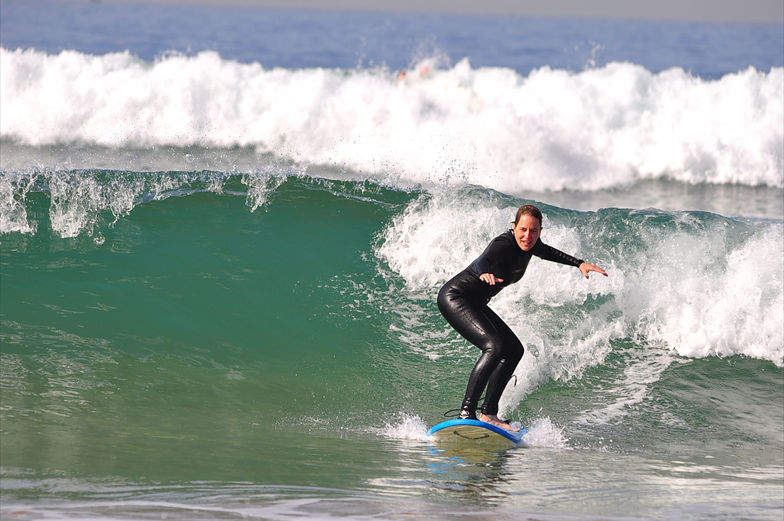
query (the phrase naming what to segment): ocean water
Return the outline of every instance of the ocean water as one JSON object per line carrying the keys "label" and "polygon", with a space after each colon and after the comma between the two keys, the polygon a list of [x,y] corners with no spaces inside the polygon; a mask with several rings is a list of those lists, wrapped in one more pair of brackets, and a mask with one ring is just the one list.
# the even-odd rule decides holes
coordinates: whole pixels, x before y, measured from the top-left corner
{"label": "ocean water", "polygon": [[[9,519],[518,520],[775,520],[784,514],[784,26],[485,17],[46,1],[1,0],[0,19],[0,518]],[[501,403],[502,414],[529,427],[527,447],[498,452],[432,446],[424,433],[459,403],[477,352],[448,327],[434,304],[439,286],[476,257],[524,203],[537,203],[545,214],[543,241],[605,267],[611,276],[583,280],[577,270],[534,260],[525,278],[492,301],[528,349]]]}

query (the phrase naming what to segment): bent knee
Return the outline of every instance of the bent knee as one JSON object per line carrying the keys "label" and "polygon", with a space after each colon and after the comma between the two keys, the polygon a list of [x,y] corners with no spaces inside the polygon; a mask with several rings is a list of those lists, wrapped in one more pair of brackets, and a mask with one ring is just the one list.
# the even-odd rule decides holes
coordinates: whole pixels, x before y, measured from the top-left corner
{"label": "bent knee", "polygon": [[502,357],[511,363],[516,366],[518,362],[522,359],[524,352],[524,347],[520,341],[515,338],[513,339],[508,339],[502,343],[499,343],[498,351]]}

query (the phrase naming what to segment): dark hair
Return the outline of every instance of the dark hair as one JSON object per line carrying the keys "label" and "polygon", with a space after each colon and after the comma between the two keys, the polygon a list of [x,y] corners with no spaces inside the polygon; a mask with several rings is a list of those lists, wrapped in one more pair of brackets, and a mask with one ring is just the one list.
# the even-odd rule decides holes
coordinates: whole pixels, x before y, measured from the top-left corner
{"label": "dark hair", "polygon": [[543,216],[540,210],[536,207],[532,205],[522,205],[517,211],[514,223],[516,226],[519,221],[523,215],[528,215],[534,217],[538,219],[541,227],[542,226]]}

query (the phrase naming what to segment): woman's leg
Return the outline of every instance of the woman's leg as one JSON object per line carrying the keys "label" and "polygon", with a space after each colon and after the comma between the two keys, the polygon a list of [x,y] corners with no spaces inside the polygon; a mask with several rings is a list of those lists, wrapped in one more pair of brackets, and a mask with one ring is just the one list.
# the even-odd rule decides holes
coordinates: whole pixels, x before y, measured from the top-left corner
{"label": "woman's leg", "polygon": [[484,403],[482,407],[482,413],[489,416],[496,416],[498,412],[499,402],[503,392],[504,391],[524,353],[524,347],[508,326],[496,315],[497,322],[494,320],[496,327],[496,331],[503,337],[502,344],[504,346],[502,358],[490,375],[487,384],[487,391]]}
{"label": "woman's leg", "polygon": [[464,400],[461,407],[461,417],[465,416],[475,418],[478,401],[487,386],[488,394],[483,410],[487,415],[494,407],[496,414],[500,396],[523,354],[523,347],[509,327],[483,302],[475,302],[465,298],[455,288],[459,275],[444,286],[439,293],[438,300],[439,309],[451,326],[467,340],[479,348],[482,352],[469,377]]}

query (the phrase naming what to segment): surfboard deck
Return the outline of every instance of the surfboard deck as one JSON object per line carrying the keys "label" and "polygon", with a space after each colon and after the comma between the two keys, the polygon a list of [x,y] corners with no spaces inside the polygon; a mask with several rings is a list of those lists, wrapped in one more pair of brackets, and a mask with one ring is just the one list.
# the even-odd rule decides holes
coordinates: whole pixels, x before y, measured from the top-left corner
{"label": "surfboard deck", "polygon": [[465,419],[452,419],[440,423],[432,427],[427,434],[431,439],[437,442],[460,444],[480,444],[484,446],[489,446],[507,448],[514,446],[525,446],[522,440],[527,431],[523,428],[519,431],[509,431],[488,423],[477,420]]}

